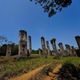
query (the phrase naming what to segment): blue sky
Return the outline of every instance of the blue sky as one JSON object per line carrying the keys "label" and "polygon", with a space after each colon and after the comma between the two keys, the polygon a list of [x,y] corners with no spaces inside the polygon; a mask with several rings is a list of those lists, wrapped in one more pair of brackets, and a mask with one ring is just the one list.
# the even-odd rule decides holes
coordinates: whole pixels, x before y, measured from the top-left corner
{"label": "blue sky", "polygon": [[9,40],[14,41],[12,42],[18,43],[19,41],[19,31],[20,29],[24,29],[29,33],[27,34],[32,36],[32,40],[33,48],[35,49],[39,49],[37,48],[41,47],[40,42],[40,37],[43,36],[44,36],[46,40],[51,40],[52,38],[56,38],[57,40],[57,45],[59,42],[63,42],[63,44],[66,44],[67,43],[76,47],[77,47],[77,46],[74,36],[79,35],[80,35],[80,0],[73,0],[73,3],[68,7],[62,10],[62,12],[58,13],[54,16],[50,18],[48,17],[46,13],[44,13],[42,8],[38,5],[35,5],[34,2],[30,2],[29,0],[0,0],[0,35],[6,36],[8,39]]}

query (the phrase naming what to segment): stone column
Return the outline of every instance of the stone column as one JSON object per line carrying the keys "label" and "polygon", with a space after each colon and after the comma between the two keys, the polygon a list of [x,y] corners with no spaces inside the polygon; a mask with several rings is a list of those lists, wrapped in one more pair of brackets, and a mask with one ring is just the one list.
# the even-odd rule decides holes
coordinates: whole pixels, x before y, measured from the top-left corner
{"label": "stone column", "polygon": [[71,46],[72,52],[72,56],[77,56],[74,46]]}
{"label": "stone column", "polygon": [[28,36],[28,40],[29,46],[28,44],[29,48],[29,55],[31,55],[32,51],[32,43],[31,36]]}
{"label": "stone column", "polygon": [[60,49],[60,53],[63,57],[64,55],[64,48],[62,43],[61,41],[58,45]]}
{"label": "stone column", "polygon": [[56,43],[56,39],[54,37],[51,41],[52,46],[53,50],[53,54],[56,55],[57,55],[57,50]]}
{"label": "stone column", "polygon": [[71,46],[67,44],[65,44],[66,49],[68,57],[69,56],[71,56],[72,55]]}
{"label": "stone column", "polygon": [[78,45],[80,51],[80,36],[76,36],[75,38]]}
{"label": "stone column", "polygon": [[38,52],[39,50],[39,55],[42,57],[43,56],[42,51],[39,47]]}
{"label": "stone column", "polygon": [[11,45],[9,44],[7,45],[6,56],[11,56]]}
{"label": "stone column", "polygon": [[50,42],[46,41],[46,46],[48,54],[49,56],[51,54],[50,50],[49,43]]}
{"label": "stone column", "polygon": [[19,54],[18,52],[19,56],[23,57],[27,57],[27,32],[24,30],[20,30],[19,33],[20,40],[19,41]]}
{"label": "stone column", "polygon": [[45,38],[43,37],[41,37],[41,40],[42,52],[45,58],[46,56],[47,58],[47,52],[45,42]]}

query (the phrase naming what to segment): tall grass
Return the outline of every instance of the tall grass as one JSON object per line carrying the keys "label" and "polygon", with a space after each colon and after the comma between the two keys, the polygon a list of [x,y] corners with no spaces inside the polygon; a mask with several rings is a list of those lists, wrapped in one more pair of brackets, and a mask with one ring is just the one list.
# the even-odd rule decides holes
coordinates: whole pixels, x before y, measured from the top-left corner
{"label": "tall grass", "polygon": [[[27,72],[32,70],[36,68],[45,64],[53,63],[54,65],[54,62],[59,62],[63,64],[66,62],[68,62],[72,63],[76,65],[79,65],[80,63],[80,58],[78,57],[60,57],[55,59],[53,56],[49,56],[48,58],[39,58],[41,57],[36,58],[24,59],[17,60],[13,58],[9,58],[5,59],[6,58],[0,58],[0,76],[2,76],[7,73],[16,72],[20,71],[18,70],[26,69]],[[35,56],[35,55],[34,54],[34,56]],[[1,61],[2,61],[2,62],[1,63]]]}

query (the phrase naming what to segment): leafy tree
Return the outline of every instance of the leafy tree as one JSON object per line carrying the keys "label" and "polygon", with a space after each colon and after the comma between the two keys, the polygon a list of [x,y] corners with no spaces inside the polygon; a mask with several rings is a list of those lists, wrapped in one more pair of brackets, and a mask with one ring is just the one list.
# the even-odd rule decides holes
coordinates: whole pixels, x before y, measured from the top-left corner
{"label": "leafy tree", "polygon": [[7,42],[7,38],[3,36],[0,35],[0,46]]}
{"label": "leafy tree", "polygon": [[38,50],[32,50],[32,54],[38,54]]}
{"label": "leafy tree", "polygon": [[12,50],[12,55],[17,55],[18,53],[18,45],[14,43],[11,44],[12,49],[11,52]]}
{"label": "leafy tree", "polygon": [[0,56],[5,56],[6,54],[7,45],[5,44],[3,44],[0,48]]}
{"label": "leafy tree", "polygon": [[44,10],[44,12],[47,12],[49,17],[51,17],[57,13],[57,12],[62,10],[64,8],[69,6],[70,4],[71,6],[72,0],[31,0],[29,1],[34,1],[36,5],[38,3],[41,5]]}

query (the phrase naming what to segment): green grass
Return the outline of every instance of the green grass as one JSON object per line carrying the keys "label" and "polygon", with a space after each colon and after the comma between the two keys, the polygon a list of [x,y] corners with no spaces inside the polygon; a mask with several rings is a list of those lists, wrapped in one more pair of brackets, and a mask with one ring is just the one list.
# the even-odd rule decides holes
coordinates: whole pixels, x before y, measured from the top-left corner
{"label": "green grass", "polygon": [[[47,58],[39,58],[25,59],[15,60],[11,59],[11,58],[7,60],[7,62],[4,58],[4,62],[5,60],[6,62],[1,63],[0,66],[0,76],[3,76],[5,73],[16,72],[22,69],[27,69],[25,70],[29,71],[43,65],[43,64],[47,64],[52,62],[53,60],[53,58],[49,57],[50,58],[45,59]],[[2,60],[2,59],[1,58],[1,60]]]}
{"label": "green grass", "polygon": [[67,63],[72,63],[76,65],[80,64],[80,57],[58,57],[60,58],[55,60],[58,60],[60,62],[64,64],[64,63],[69,62]]}
{"label": "green grass", "polygon": [[[27,72],[32,70],[38,67],[44,65],[42,64],[46,64],[53,63],[54,65],[54,61],[55,62],[59,63],[57,62],[64,64],[66,62],[70,62],[76,65],[79,65],[80,63],[80,58],[78,57],[59,57],[55,59],[53,56],[49,56],[48,58],[38,58],[26,59],[22,59],[18,60],[11,58],[6,58],[8,59],[4,58],[1,58],[0,56],[0,63],[1,61],[0,66],[0,77],[4,75],[6,73],[17,72],[22,69],[26,69],[27,71]],[[33,55],[36,56],[38,55]]]}

